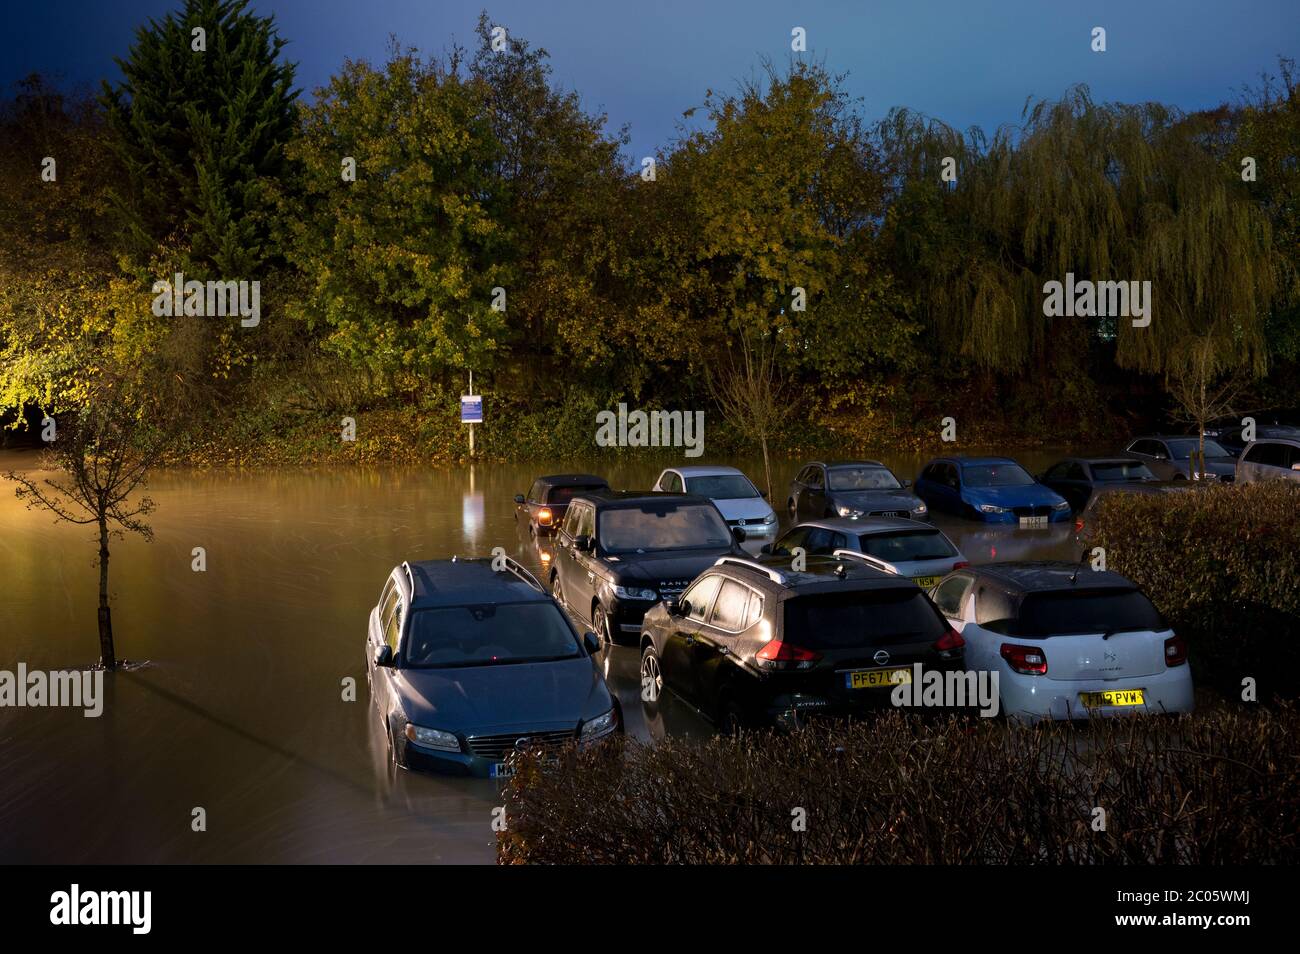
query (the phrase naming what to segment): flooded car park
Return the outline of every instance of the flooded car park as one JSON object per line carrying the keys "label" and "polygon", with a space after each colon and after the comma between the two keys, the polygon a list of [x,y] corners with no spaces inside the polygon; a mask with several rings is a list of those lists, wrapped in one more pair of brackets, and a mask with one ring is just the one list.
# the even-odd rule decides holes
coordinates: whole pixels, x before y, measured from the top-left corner
{"label": "flooded car park", "polygon": [[[121,656],[149,664],[108,681],[109,702],[99,720],[65,709],[0,709],[0,741],[7,770],[0,776],[0,859],[16,862],[492,862],[492,809],[498,805],[499,782],[393,770],[382,731],[370,713],[363,648],[368,614],[386,574],[401,561],[487,555],[498,545],[545,581],[555,538],[534,539],[515,519],[514,495],[539,475],[579,469],[573,462],[528,465],[485,463],[446,469],[219,471],[162,471],[152,479],[154,542],[131,538],[114,542],[114,622]],[[0,498],[0,572],[8,585],[0,616],[4,664],[51,670],[94,662],[95,573],[86,532],[50,521],[4,493]],[[624,713],[626,733],[642,741],[714,732],[709,723],[670,695],[649,716],[641,705],[637,646],[606,646],[597,660]],[[1033,530],[993,527],[938,514],[935,522],[974,564],[1007,559],[1077,559],[1080,552],[1068,523]],[[648,488],[671,459],[583,463],[617,489]],[[914,456],[884,457],[899,476],[914,476],[922,461]],[[1035,471],[1060,458],[1060,451],[1019,455]],[[34,467],[33,455],[6,452],[0,469]],[[774,463],[773,481],[788,482],[801,461]],[[763,471],[754,461],[728,460],[754,479]],[[195,547],[206,552],[206,569],[192,568]],[[195,831],[195,809],[203,809],[206,830]],[[792,525],[782,512],[780,533]]]}

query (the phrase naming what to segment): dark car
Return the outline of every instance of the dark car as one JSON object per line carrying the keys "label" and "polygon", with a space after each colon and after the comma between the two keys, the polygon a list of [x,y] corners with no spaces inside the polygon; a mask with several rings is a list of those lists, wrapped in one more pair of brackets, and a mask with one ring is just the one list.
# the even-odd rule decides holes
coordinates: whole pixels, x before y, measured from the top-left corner
{"label": "dark car", "polygon": [[928,517],[928,506],[918,497],[907,489],[912,482],[898,479],[885,465],[877,461],[811,462],[802,467],[791,484],[787,502],[787,509],[792,519],[831,517],[879,516],[918,519]]}
{"label": "dark car", "polygon": [[534,482],[527,495],[519,494],[514,496],[516,521],[524,520],[531,535],[553,533],[562,524],[570,500],[574,495],[588,491],[609,488],[605,478],[589,474],[563,474],[540,477]]}
{"label": "dark car", "polygon": [[788,559],[723,557],[691,584],[678,600],[657,605],[645,615],[641,640],[642,699],[655,706],[664,688],[672,691],[728,732],[743,726],[793,727],[811,716],[844,716],[891,705],[892,688],[911,679],[913,664],[942,671],[963,668],[963,642],[922,590],[911,581],[854,559],[809,558],[805,571],[790,570]]}
{"label": "dark car", "polygon": [[1070,505],[1062,496],[1039,482],[1013,459],[1000,457],[955,457],[936,458],[926,464],[916,482],[916,492],[932,509],[990,523],[1010,524],[1033,528],[1070,519]]}
{"label": "dark car", "polygon": [[1054,464],[1045,471],[1040,479],[1042,483],[1064,497],[1076,513],[1085,509],[1096,491],[1101,488],[1121,484],[1149,482],[1158,482],[1158,478],[1143,462],[1134,458],[1079,458],[1071,457]]}
{"label": "dark car", "polygon": [[367,675],[393,760],[398,766],[489,777],[509,775],[511,754],[522,749],[559,747],[570,742],[584,744],[622,730],[621,713],[593,656],[600,648],[595,634],[580,635],[538,580],[512,559],[502,558],[497,571],[490,560],[461,560],[403,563],[392,571],[368,620]]}
{"label": "dark car", "polygon": [[[1213,439],[1233,456],[1239,457],[1246,446],[1252,440],[1276,439],[1293,440],[1300,439],[1300,411],[1293,408],[1269,408],[1256,411],[1248,411],[1207,422],[1205,430],[1206,437]],[[1247,432],[1246,417],[1254,422],[1253,436]]]}
{"label": "dark car", "polygon": [[558,535],[551,570],[552,591],[574,620],[594,630],[607,643],[636,640],[644,613],[659,600],[677,596],[695,577],[721,555],[742,553],[737,543],[744,540],[744,530],[730,528],[712,501],[698,495],[604,490],[574,496]]}
{"label": "dark car", "polygon": [[[1192,456],[1200,454],[1200,438],[1195,435],[1170,436],[1166,435],[1149,435],[1136,438],[1125,448],[1125,455],[1141,459],[1160,480],[1187,480],[1193,476]],[[1195,469],[1197,477],[1225,482],[1234,481],[1236,458],[1213,439],[1206,437],[1204,442],[1205,464],[1203,471],[1198,463]]]}

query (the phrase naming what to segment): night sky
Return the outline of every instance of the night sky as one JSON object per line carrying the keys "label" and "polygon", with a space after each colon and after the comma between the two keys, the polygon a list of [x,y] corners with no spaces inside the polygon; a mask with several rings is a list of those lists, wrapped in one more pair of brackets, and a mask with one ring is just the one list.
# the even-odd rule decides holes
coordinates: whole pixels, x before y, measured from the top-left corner
{"label": "night sky", "polygon": [[[847,76],[847,86],[872,120],[903,104],[960,127],[1017,122],[1027,96],[1056,98],[1072,83],[1087,82],[1098,100],[1160,101],[1191,110],[1230,101],[1264,70],[1275,72],[1278,54],[1300,59],[1300,0],[1096,0],[1076,3],[1059,0],[855,0],[843,2],[624,0],[494,0],[487,8],[494,22],[550,52],[557,82],[580,93],[587,108],[606,111],[612,128],[630,123],[633,156],[652,154],[676,135],[683,111],[702,103],[707,88],[733,90],[738,79],[751,75],[764,56],[783,64],[790,54],[790,28],[806,27],[810,55]],[[309,94],[348,57],[382,62],[390,35],[427,52],[438,52],[454,41],[473,46],[473,28],[483,3],[446,0],[255,0],[258,12],[275,14],[289,57],[299,64],[298,83]],[[34,71],[52,75],[66,85],[118,77],[113,57],[125,55],[136,24],[180,6],[179,0],[2,0],[4,21],[0,36],[0,80],[8,94],[14,81]],[[1107,28],[1107,53],[1092,53],[1089,36],[1094,25]]]}

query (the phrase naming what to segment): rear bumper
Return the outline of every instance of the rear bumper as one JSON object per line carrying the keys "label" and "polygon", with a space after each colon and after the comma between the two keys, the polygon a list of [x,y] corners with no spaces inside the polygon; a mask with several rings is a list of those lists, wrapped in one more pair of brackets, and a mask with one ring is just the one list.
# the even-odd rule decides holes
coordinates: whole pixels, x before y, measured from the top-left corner
{"label": "rear bumper", "polygon": [[[1194,707],[1193,683],[1190,665],[1185,663],[1161,673],[1118,680],[1056,680],[1014,673],[1004,666],[1000,676],[1002,709],[1007,716],[1033,722],[1048,720],[1076,720],[1103,717],[1107,718],[1148,714],[1176,714],[1192,712]],[[1142,689],[1145,701],[1143,705],[1087,708],[1081,701],[1080,693]]]}

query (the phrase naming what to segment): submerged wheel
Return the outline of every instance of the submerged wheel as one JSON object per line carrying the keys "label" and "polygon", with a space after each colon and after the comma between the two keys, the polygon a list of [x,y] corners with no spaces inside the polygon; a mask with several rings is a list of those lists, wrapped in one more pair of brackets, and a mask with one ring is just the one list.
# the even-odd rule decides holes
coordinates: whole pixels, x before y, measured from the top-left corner
{"label": "submerged wheel", "polygon": [[653,644],[649,643],[643,650],[640,669],[641,695],[642,701],[645,706],[652,709],[657,706],[662,696],[664,686],[660,660]]}

